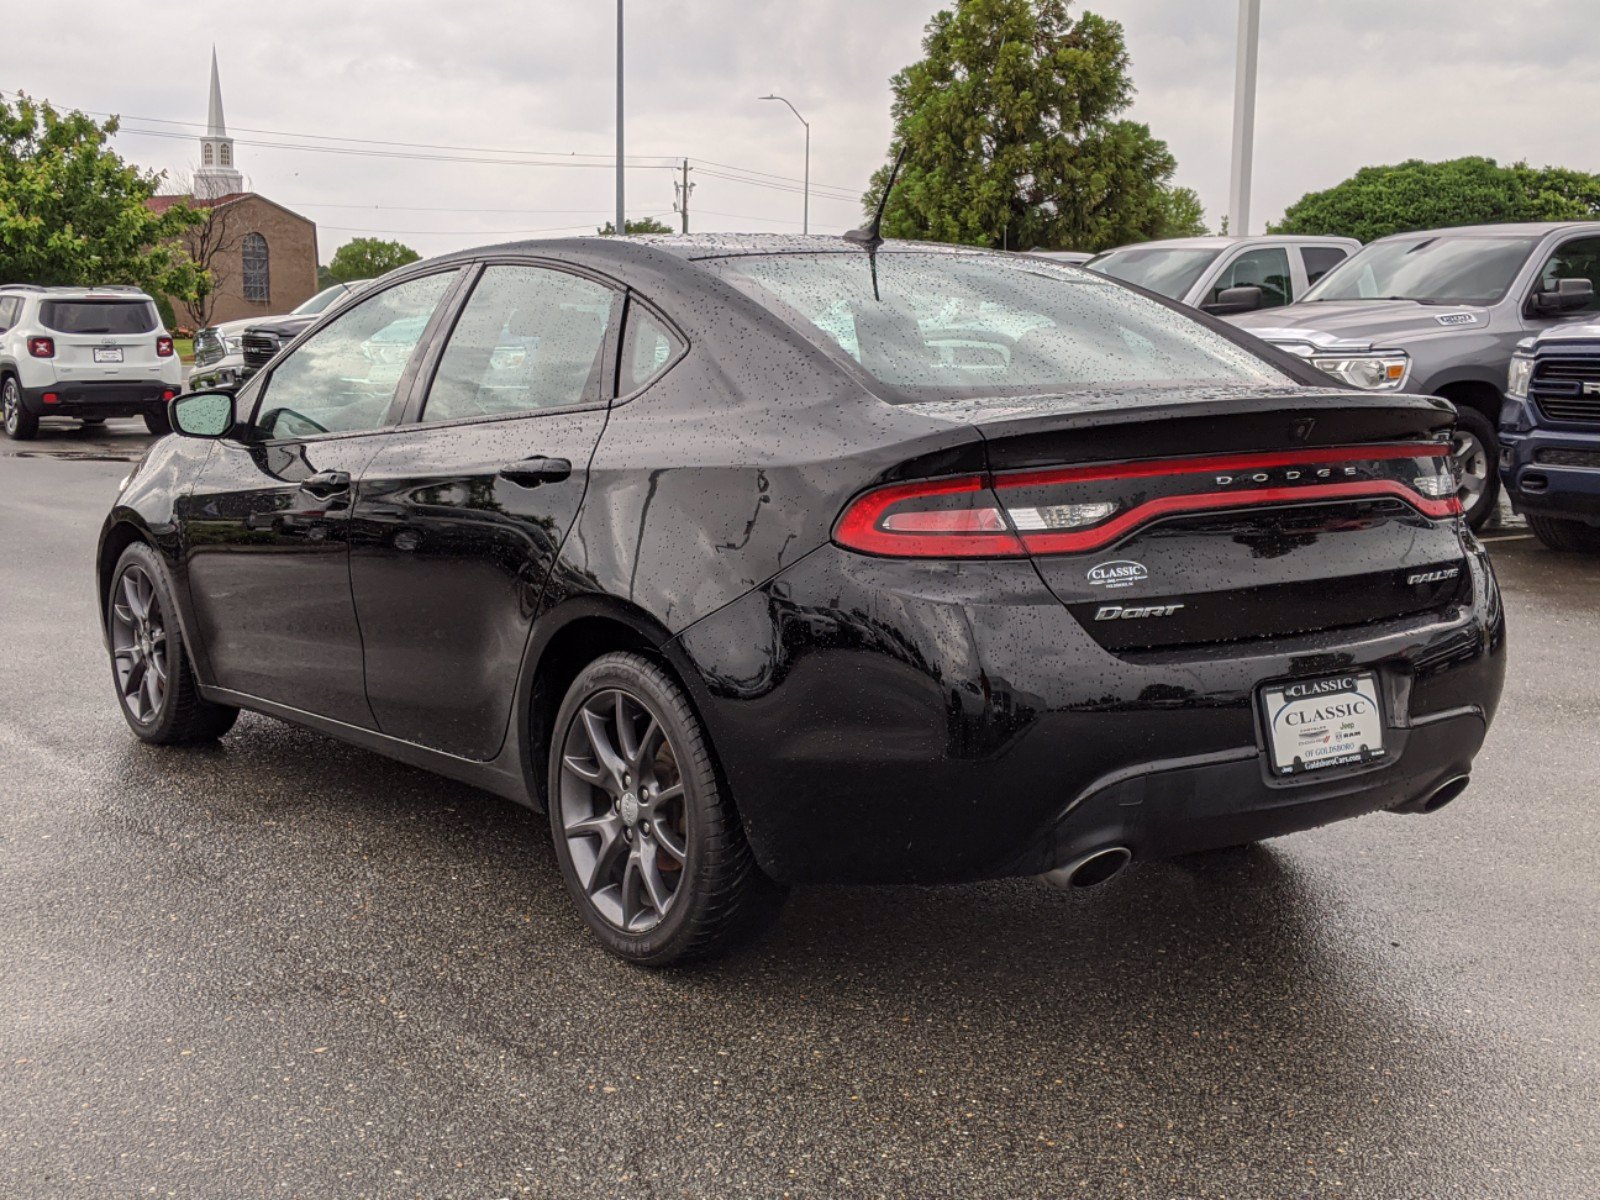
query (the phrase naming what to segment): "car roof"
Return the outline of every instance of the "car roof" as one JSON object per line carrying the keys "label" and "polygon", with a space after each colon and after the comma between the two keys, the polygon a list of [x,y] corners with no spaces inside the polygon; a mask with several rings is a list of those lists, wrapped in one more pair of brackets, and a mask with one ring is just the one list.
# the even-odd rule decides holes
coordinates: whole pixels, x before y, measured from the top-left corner
{"label": "car roof", "polygon": [[[605,236],[525,240],[459,251],[429,261],[436,263],[500,255],[557,253],[590,258],[595,261],[634,262],[659,262],[662,254],[686,260],[731,256],[812,253],[866,253],[868,248],[861,243],[848,241],[837,235],[708,233],[700,234]],[[1000,255],[1004,252],[988,248],[941,243],[886,239],[877,246],[878,253],[911,251],[953,255]]]}
{"label": "car roof", "polygon": [[1221,249],[1237,245],[1322,244],[1338,246],[1360,245],[1356,238],[1321,235],[1289,235],[1265,234],[1244,236],[1213,235],[1155,240],[1128,244],[1112,248],[1105,253],[1125,250],[1158,248],[1185,249]]}
{"label": "car roof", "polygon": [[122,285],[108,285],[96,287],[68,286],[47,286],[14,283],[0,285],[0,292],[39,295],[57,299],[109,299],[118,298],[151,300],[150,296],[140,288]]}
{"label": "car roof", "polygon": [[1381,241],[1396,239],[1435,236],[1471,237],[1516,236],[1543,236],[1553,233],[1567,231],[1589,231],[1600,232],[1600,222],[1571,221],[1567,222],[1534,222],[1473,225],[1417,230],[1387,235]]}

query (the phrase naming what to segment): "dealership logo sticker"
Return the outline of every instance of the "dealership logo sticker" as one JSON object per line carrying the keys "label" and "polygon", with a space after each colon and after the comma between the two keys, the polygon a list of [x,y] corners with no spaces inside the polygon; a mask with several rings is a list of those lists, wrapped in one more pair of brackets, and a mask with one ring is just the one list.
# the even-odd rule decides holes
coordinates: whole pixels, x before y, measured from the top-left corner
{"label": "dealership logo sticker", "polygon": [[1129,587],[1135,584],[1149,581],[1149,572],[1143,564],[1128,560],[1117,560],[1098,564],[1090,568],[1087,575],[1088,582],[1093,586],[1115,589]]}

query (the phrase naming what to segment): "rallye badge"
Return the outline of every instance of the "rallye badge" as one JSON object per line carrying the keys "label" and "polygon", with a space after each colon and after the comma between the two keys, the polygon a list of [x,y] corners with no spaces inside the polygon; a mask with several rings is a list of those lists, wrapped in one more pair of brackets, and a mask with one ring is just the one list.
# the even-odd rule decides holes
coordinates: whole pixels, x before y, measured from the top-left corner
{"label": "rallye badge", "polygon": [[1112,589],[1128,587],[1149,580],[1148,569],[1140,563],[1128,560],[1118,560],[1102,563],[1091,567],[1087,573],[1088,582],[1092,585]]}

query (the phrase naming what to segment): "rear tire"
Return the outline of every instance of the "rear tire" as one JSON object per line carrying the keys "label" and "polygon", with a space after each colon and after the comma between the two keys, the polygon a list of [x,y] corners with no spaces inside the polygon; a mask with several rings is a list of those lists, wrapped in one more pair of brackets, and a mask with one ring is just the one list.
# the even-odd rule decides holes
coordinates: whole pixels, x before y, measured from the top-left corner
{"label": "rear tire", "polygon": [[1527,514],[1526,518],[1530,529],[1543,544],[1552,550],[1578,552],[1600,552],[1600,529],[1577,520]]}
{"label": "rear tire", "polygon": [[7,436],[13,440],[22,441],[34,439],[38,430],[38,417],[28,411],[23,404],[19,385],[14,377],[6,376],[0,383],[0,416]]}
{"label": "rear tire", "polygon": [[173,432],[167,410],[164,405],[161,409],[149,411],[144,414],[144,421],[149,432],[154,435],[161,436]]}
{"label": "rear tire", "polygon": [[1457,429],[1452,438],[1452,456],[1461,475],[1462,483],[1459,495],[1469,527],[1478,531],[1490,518],[1497,508],[1501,485],[1497,470],[1498,440],[1494,425],[1483,414],[1463,403],[1457,403]]}
{"label": "rear tire", "polygon": [[206,701],[199,693],[179,626],[170,579],[160,556],[144,542],[130,544],[119,558],[107,597],[106,616],[112,656],[112,671],[121,710],[134,734],[148,743],[169,745],[211,741],[225,734],[236,721],[239,709]]}
{"label": "rear tire", "polygon": [[563,877],[583,919],[608,951],[636,965],[657,966],[720,954],[770,924],[781,907],[786,891],[761,872],[745,839],[740,820],[717,777],[707,736],[681,688],[662,668],[641,654],[614,652],[590,662],[570,687],[555,719],[547,776],[550,825]]}

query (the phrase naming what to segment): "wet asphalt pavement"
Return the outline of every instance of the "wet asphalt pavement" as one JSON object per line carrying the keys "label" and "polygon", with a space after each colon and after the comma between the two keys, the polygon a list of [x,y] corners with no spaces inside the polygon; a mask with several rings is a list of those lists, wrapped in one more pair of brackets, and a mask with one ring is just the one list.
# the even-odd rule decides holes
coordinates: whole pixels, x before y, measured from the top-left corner
{"label": "wet asphalt pavement", "polygon": [[646,974],[606,957],[570,910],[542,819],[501,800],[251,714],[215,748],[165,751],[136,743],[119,717],[95,621],[90,551],[125,464],[58,456],[137,454],[132,428],[99,436],[0,448],[0,1197],[728,1197],[1571,1198],[1600,1196],[1600,561],[1554,555],[1517,530],[1491,543],[1509,605],[1512,663],[1502,713],[1464,798],[1433,817],[1377,816],[1198,861],[1138,866],[1100,890],[1066,897],[1028,879],[950,889],[820,889],[796,893],[774,933],[739,957],[691,970]]}

